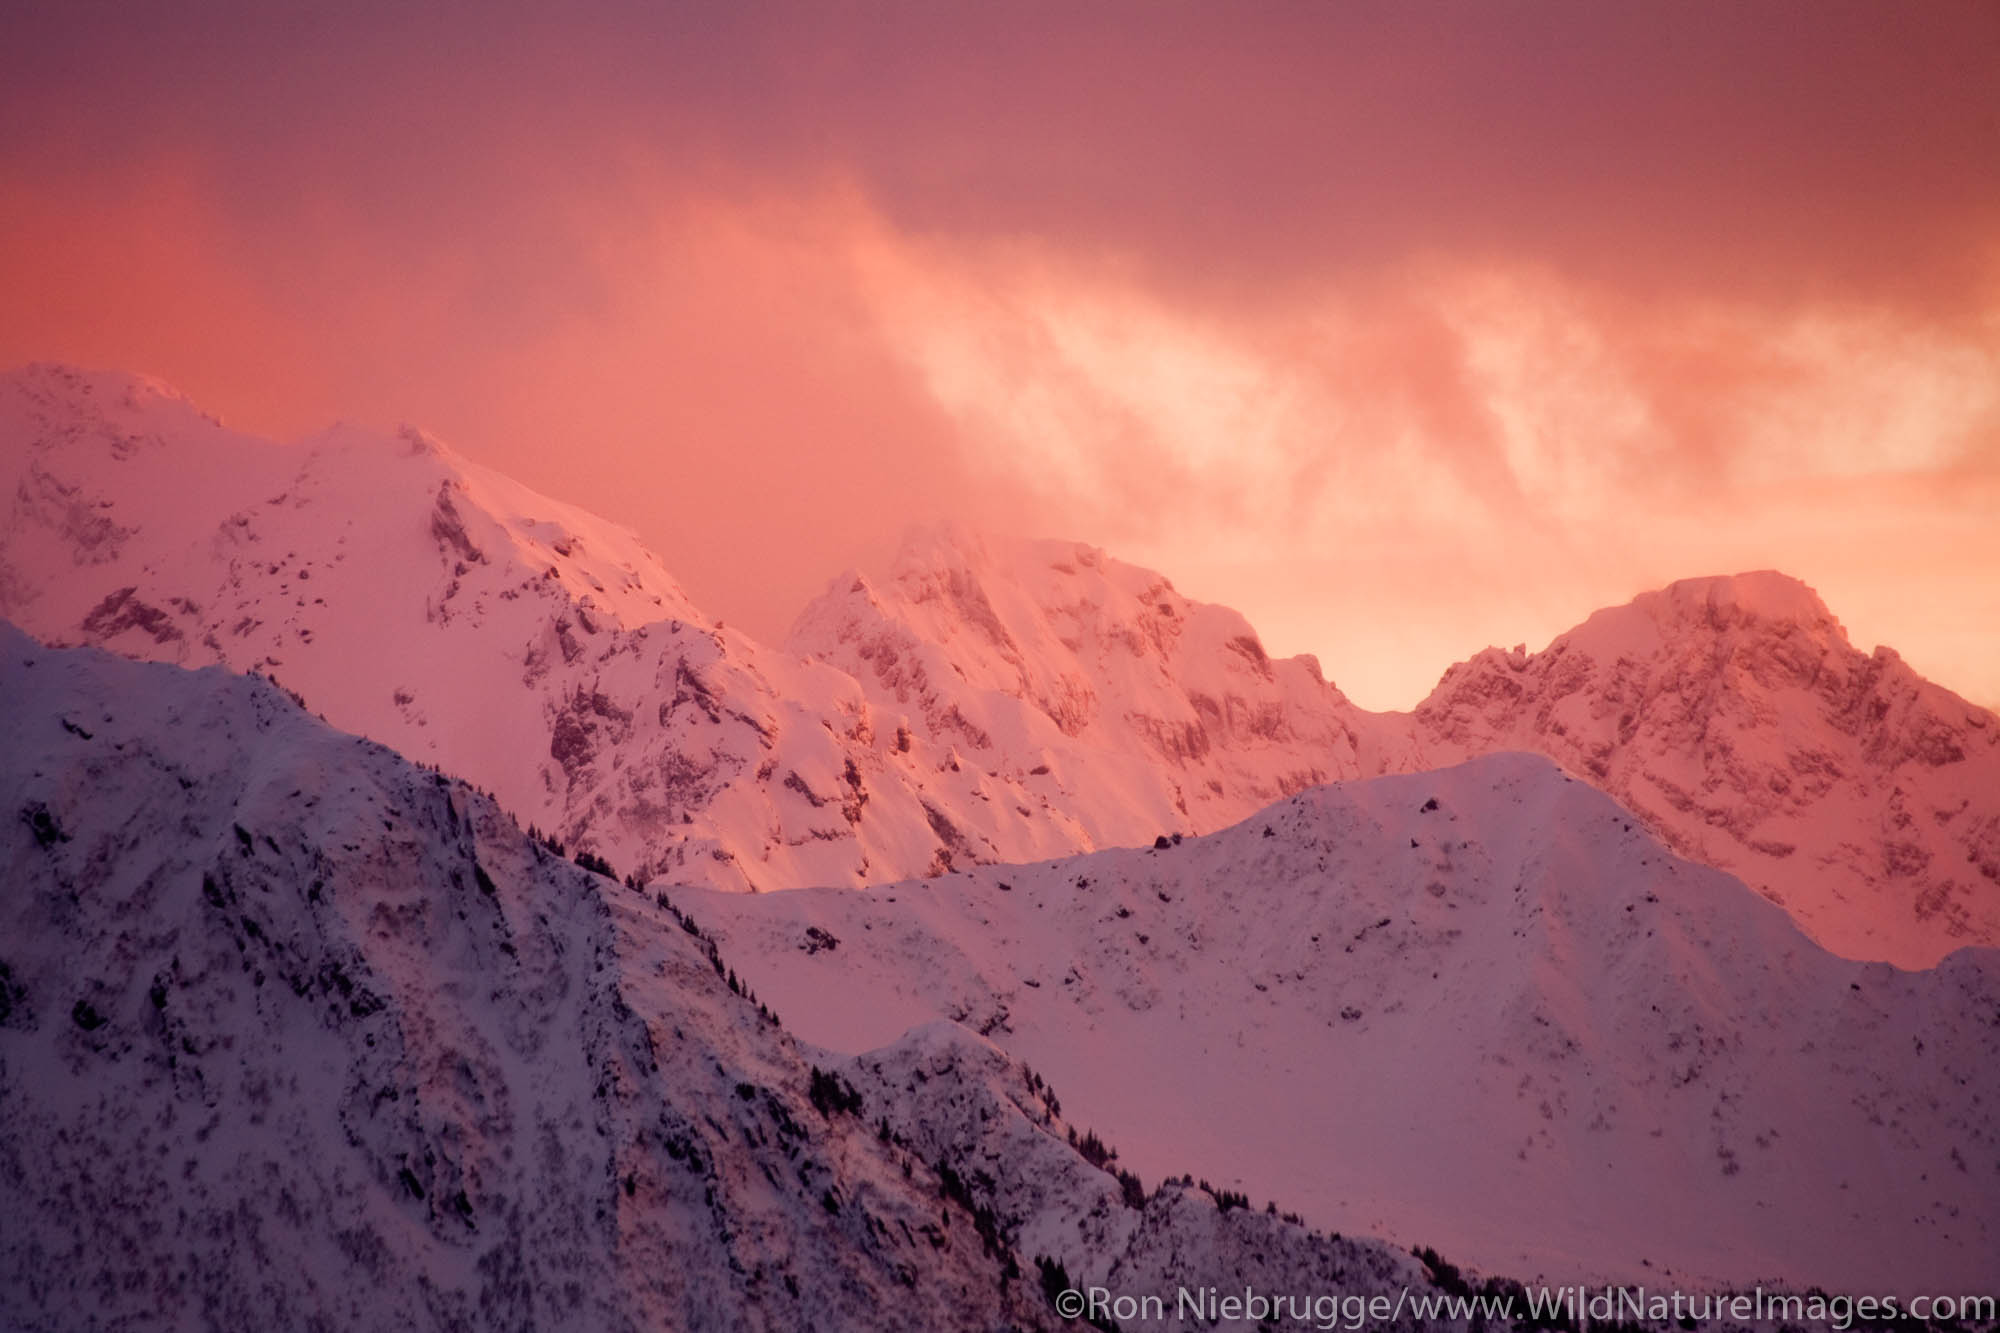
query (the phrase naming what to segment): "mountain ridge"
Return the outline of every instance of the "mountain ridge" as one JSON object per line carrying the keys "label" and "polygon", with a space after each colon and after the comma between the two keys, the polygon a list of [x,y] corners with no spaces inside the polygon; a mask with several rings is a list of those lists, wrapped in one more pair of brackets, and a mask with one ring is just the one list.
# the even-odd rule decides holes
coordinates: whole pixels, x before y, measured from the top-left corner
{"label": "mountain ridge", "polygon": [[296,447],[236,436],[160,385],[127,376],[44,367],[0,379],[0,485],[12,480],[12,520],[0,541],[0,609],[46,637],[183,663],[218,661],[282,678],[338,723],[481,782],[520,816],[640,877],[750,889],[878,882],[1220,829],[1274,800],[1324,781],[1430,768],[1499,748],[1533,748],[1614,793],[1672,847],[1738,873],[1843,952],[1922,967],[1963,944],[2000,941],[2000,719],[1919,678],[1887,649],[1863,656],[1809,588],[1772,572],[1685,581],[1598,612],[1536,654],[1488,649],[1454,666],[1410,714],[1356,708],[1308,657],[1273,659],[1238,612],[1188,601],[1166,579],[1081,543],[1013,541],[946,525],[916,532],[885,580],[844,574],[803,610],[784,648],[772,649],[707,619],[632,535],[477,468],[417,430],[385,438],[343,427]]}
{"label": "mountain ridge", "polygon": [[1355,780],[1302,792],[1226,830],[1158,848],[1108,850],[1028,865],[984,866],[907,884],[746,896],[684,890],[681,900],[741,963],[749,984],[798,1019],[802,1038],[850,1052],[939,1016],[984,1033],[1062,1087],[1070,1115],[1103,1131],[1141,1174],[1184,1167],[1303,1215],[1312,1225],[1437,1245],[1480,1268],[1558,1281],[1982,1288],[1993,1283],[2000,1145],[1991,1128],[2000,1042],[2000,950],[1965,948],[1924,972],[1841,959],[1814,943],[1785,912],[1724,873],[1671,855],[1610,798],[1538,755],[1500,752],[1431,772]]}

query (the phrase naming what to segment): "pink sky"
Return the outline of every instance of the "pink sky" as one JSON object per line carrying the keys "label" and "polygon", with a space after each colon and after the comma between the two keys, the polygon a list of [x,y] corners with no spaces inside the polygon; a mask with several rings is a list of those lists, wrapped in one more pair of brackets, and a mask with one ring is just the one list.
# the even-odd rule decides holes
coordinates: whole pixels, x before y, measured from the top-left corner
{"label": "pink sky", "polygon": [[557,17],[531,7],[11,6],[0,32],[0,364],[53,358],[157,373],[239,426],[291,438],[341,418],[423,424],[483,461],[638,528],[702,604],[768,638],[843,564],[880,565],[904,523],[942,517],[1095,542],[1249,614],[1275,652],[1311,651],[1364,704],[1408,705],[1453,661],[1490,642],[1539,644],[1595,607],[1680,576],[1775,566],[1814,583],[1864,647],[1891,642],[1924,672],[1984,703],[2000,701],[2000,60],[2000,10],[1990,5],[1401,5],[595,6]]}

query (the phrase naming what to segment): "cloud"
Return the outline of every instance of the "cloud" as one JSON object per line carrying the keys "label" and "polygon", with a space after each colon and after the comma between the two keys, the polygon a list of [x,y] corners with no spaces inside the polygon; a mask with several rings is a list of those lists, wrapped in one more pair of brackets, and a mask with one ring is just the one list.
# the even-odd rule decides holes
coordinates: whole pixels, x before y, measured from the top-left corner
{"label": "cloud", "polygon": [[2000,476],[2000,338],[1994,326],[1939,325],[1921,313],[1839,305],[1777,308],[1698,297],[1643,306],[1611,299],[1545,269],[1434,262],[1354,291],[1326,285],[1225,315],[1151,287],[1125,267],[1010,245],[956,252],[935,243],[904,244],[879,224],[863,229],[862,289],[879,305],[878,323],[989,472],[1042,493],[1044,512],[1178,574],[1187,586],[1243,607],[1286,648],[1315,648],[1357,695],[1379,704],[1412,702],[1445,661],[1499,635],[1544,640],[1591,609],[1672,577],[1774,565],[1852,596],[1858,638],[1888,628],[1933,669],[1992,699],[2000,683],[1944,618],[1896,613],[1889,587],[1925,576],[1985,600],[1999,564],[1959,560],[1992,545],[1965,531]]}
{"label": "cloud", "polygon": [[[1999,463],[2000,10],[1940,1],[1916,16],[1872,5],[1749,3],[1694,20],[1678,6],[1541,3],[1436,11],[1408,4],[881,7],[590,4],[564,11],[356,3],[322,12],[202,0],[176,7],[19,6],[0,60],[0,361],[55,357],[155,371],[245,426],[294,436],[337,416],[421,422],[529,482],[639,527],[701,599],[767,636],[840,564],[880,561],[901,522],[943,516],[1098,541],[1247,611],[1280,649],[1311,648],[1365,700],[1404,703],[1485,638],[1531,639],[1667,577],[1768,564],[1840,587],[1943,675],[2000,699],[2000,641],[1891,586],[1915,581],[1988,606],[2000,571],[1971,532]],[[1863,531],[1883,573],[1856,567]]]}

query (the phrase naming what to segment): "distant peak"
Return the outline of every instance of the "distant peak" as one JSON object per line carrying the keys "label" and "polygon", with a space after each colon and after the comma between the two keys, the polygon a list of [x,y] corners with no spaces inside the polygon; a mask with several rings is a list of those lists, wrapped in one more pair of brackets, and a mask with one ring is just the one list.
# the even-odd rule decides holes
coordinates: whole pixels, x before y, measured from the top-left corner
{"label": "distant peak", "polygon": [[191,411],[197,410],[190,398],[177,387],[158,377],[129,371],[91,369],[60,362],[33,362],[0,375],[0,382],[43,402],[67,402],[80,408],[89,405],[101,411],[119,408],[139,409],[156,402]]}
{"label": "distant peak", "polygon": [[906,586],[927,586],[939,579],[995,580],[1034,591],[1034,595],[1069,600],[1077,595],[1075,579],[1087,584],[1104,583],[1131,591],[1174,592],[1171,581],[1154,571],[1125,563],[1099,547],[1080,540],[1027,537],[981,529],[957,519],[946,519],[907,528],[891,568],[891,579]]}
{"label": "distant peak", "polygon": [[1701,634],[1715,635],[1740,630],[1779,632],[1797,629],[1831,640],[1846,642],[1845,631],[1815,591],[1797,579],[1775,571],[1764,570],[1728,575],[1684,579],[1639,595],[1625,605],[1599,610],[1558,640],[1602,654],[1642,657],[1657,651],[1661,643]]}
{"label": "distant peak", "polygon": [[1838,622],[1817,593],[1804,582],[1775,570],[1760,570],[1736,574],[1679,580],[1659,592],[1640,597],[1640,603],[1649,597],[1661,599],[1680,612],[1706,612],[1711,618],[1761,620],[1830,625],[1838,629]]}
{"label": "distant peak", "polygon": [[906,528],[899,543],[892,567],[899,574],[909,571],[923,572],[947,566],[983,563],[988,557],[988,537],[986,533],[959,520],[947,518],[925,523],[914,524]]}
{"label": "distant peak", "polygon": [[446,457],[451,452],[445,444],[435,436],[420,427],[405,423],[399,429],[398,436],[412,456]]}
{"label": "distant peak", "polygon": [[1066,573],[1101,567],[1109,560],[1103,551],[1082,541],[1032,538],[986,530],[954,517],[910,526],[904,533],[891,567],[896,576],[923,576],[956,569],[971,571],[1001,570],[1016,574],[1044,566]]}
{"label": "distant peak", "polygon": [[176,387],[156,377],[124,371],[88,369],[62,363],[38,362],[0,373],[0,417],[9,433],[19,431],[25,444],[37,454],[58,454],[75,459],[93,457],[108,450],[111,461],[120,461],[155,450],[179,436],[222,428],[221,418],[203,410]]}

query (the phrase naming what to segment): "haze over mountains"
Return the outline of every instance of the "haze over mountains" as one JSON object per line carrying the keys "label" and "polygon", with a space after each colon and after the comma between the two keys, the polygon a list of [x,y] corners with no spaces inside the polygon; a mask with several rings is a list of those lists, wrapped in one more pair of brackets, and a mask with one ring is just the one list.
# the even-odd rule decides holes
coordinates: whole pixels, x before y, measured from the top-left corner
{"label": "haze over mountains", "polygon": [[130,655],[272,673],[332,721],[478,782],[519,816],[637,876],[739,889],[883,883],[977,863],[1022,861],[1223,828],[1281,797],[1324,781],[1424,769],[1501,749],[1536,749],[1617,796],[1675,851],[1740,874],[1839,954],[1923,967],[1961,945],[2000,943],[2000,721],[1915,675],[1889,650],[1861,654],[1810,590],[1774,573],[1691,580],[1595,616],[1538,654],[1488,649],[1455,668],[1411,715],[1357,709],[1309,658],[1271,659],[1240,615],[1180,597],[1168,580],[1076,543],[1003,540],[947,527],[915,534],[886,582],[843,574],[803,613],[783,650],[759,644],[704,617],[631,534],[480,468],[418,431],[383,437],[344,427],[292,447],[235,435],[162,386],[132,376],[39,366],[0,384],[0,454],[12,500],[0,551],[0,613],[51,643],[96,643]]}

